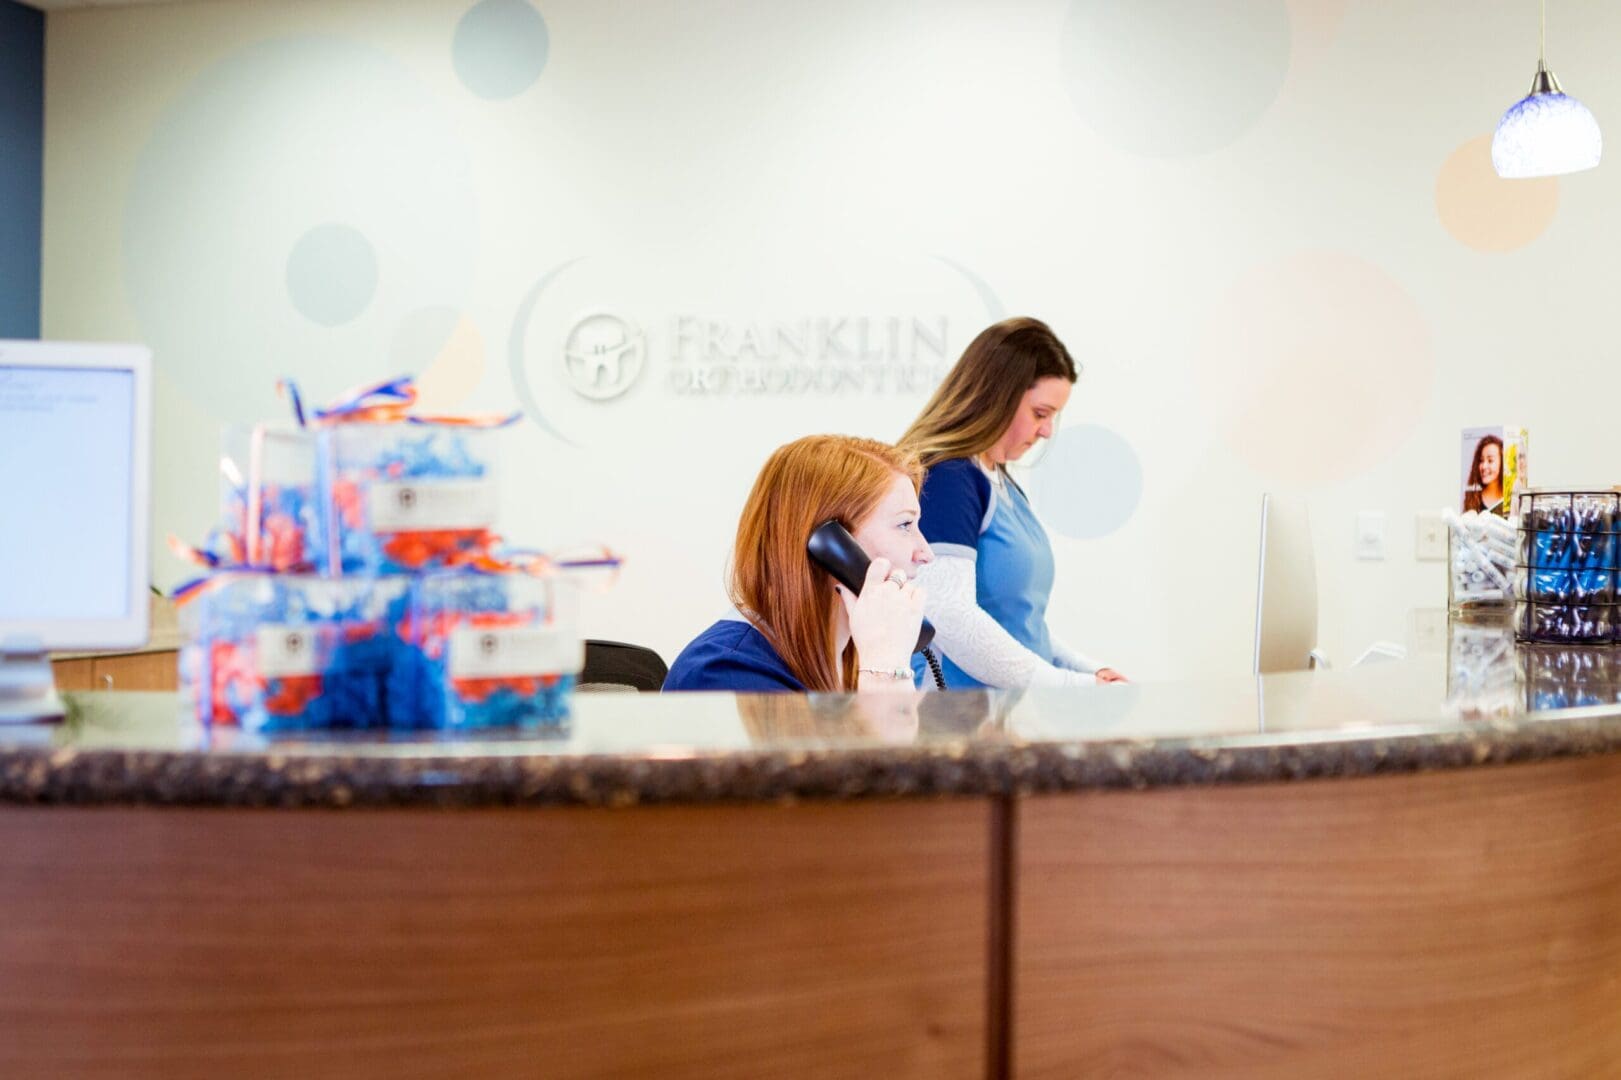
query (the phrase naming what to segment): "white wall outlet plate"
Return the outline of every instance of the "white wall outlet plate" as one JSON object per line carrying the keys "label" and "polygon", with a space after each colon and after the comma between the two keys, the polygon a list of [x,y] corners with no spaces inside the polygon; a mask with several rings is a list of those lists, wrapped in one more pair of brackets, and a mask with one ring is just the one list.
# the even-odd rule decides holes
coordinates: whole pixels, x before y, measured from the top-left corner
{"label": "white wall outlet plate", "polygon": [[1418,561],[1445,561],[1448,556],[1448,544],[1447,527],[1439,512],[1421,512],[1416,517],[1415,556]]}
{"label": "white wall outlet plate", "polygon": [[1385,534],[1386,514],[1381,511],[1362,511],[1356,515],[1355,554],[1359,560],[1383,560],[1385,556]]}
{"label": "white wall outlet plate", "polygon": [[1412,628],[1413,652],[1420,654],[1430,654],[1445,653],[1447,649],[1447,610],[1443,608],[1422,608],[1412,611]]}

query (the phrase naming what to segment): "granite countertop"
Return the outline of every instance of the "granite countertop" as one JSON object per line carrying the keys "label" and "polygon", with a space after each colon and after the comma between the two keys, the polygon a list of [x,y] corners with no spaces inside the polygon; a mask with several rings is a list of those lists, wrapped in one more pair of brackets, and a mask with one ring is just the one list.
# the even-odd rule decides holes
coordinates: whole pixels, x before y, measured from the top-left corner
{"label": "granite countertop", "polygon": [[1621,751],[1621,649],[1600,654],[1515,650],[1498,639],[1455,639],[1452,654],[1342,671],[1050,691],[877,695],[578,694],[569,726],[558,733],[392,736],[378,732],[268,738],[233,730],[206,730],[189,721],[176,694],[107,692],[67,695],[70,715],[64,724],[0,726],[0,802],[15,804],[117,804],[308,807],[594,805],[1005,795],[1175,785],[1277,782],[1492,765]]}

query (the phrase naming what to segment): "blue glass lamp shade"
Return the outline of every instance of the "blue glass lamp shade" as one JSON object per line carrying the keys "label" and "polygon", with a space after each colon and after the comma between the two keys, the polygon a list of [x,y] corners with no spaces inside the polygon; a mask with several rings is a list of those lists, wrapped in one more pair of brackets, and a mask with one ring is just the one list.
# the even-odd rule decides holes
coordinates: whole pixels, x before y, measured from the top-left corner
{"label": "blue glass lamp shade", "polygon": [[1602,136],[1595,118],[1581,102],[1557,89],[1554,81],[1552,91],[1536,90],[1509,108],[1500,121],[1492,142],[1492,159],[1495,171],[1502,178],[1533,178],[1577,172],[1592,168],[1599,164],[1602,152]]}

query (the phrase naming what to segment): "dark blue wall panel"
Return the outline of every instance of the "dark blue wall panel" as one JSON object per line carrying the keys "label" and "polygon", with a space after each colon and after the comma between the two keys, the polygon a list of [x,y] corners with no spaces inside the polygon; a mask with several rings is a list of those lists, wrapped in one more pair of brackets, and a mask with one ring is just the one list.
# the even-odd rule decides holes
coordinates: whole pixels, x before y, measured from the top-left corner
{"label": "dark blue wall panel", "polygon": [[9,0],[0,0],[0,338],[33,338],[39,336],[43,146],[44,13]]}

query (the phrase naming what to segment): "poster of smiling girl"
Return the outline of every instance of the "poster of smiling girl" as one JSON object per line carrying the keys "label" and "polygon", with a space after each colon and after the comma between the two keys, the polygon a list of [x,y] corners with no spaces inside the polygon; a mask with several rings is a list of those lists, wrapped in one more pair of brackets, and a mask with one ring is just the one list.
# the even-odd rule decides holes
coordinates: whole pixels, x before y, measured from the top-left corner
{"label": "poster of smiling girl", "polygon": [[1463,429],[1461,452],[1461,510],[1466,511],[1488,512],[1508,517],[1514,489],[1527,483],[1526,429],[1514,427],[1484,427]]}

